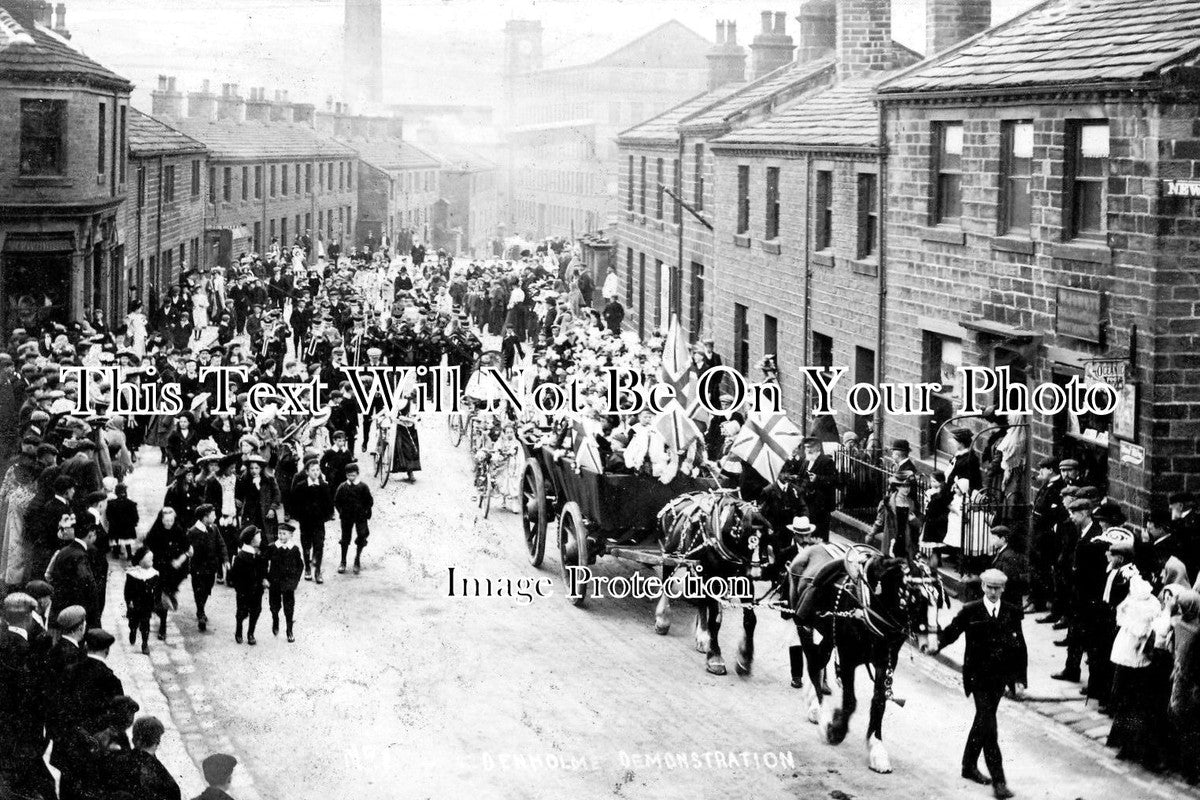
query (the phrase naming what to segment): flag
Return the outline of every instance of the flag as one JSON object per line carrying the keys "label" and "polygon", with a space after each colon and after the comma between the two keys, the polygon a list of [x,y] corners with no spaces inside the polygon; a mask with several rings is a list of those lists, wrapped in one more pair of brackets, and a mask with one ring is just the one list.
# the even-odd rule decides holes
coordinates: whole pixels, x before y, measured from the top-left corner
{"label": "flag", "polygon": [[598,446],[593,436],[589,433],[581,420],[575,418],[572,422],[574,445],[574,456],[577,469],[584,470],[599,474],[604,472],[603,466]]}
{"label": "flag", "polygon": [[672,315],[663,350],[660,372],[660,381],[674,387],[675,391],[674,399],[690,418],[703,422],[708,422],[710,418],[708,411],[699,403],[699,381],[683,332],[676,315]]}
{"label": "flag", "polygon": [[702,434],[696,424],[686,413],[681,405],[672,402],[659,414],[655,418],[651,425],[665,438],[672,453],[677,453],[683,451],[694,441],[702,438]]}
{"label": "flag", "polygon": [[783,414],[765,414],[756,412],[751,414],[739,432],[729,452],[739,457],[763,477],[772,482],[776,480],[784,464],[800,444],[803,438],[802,432]]}

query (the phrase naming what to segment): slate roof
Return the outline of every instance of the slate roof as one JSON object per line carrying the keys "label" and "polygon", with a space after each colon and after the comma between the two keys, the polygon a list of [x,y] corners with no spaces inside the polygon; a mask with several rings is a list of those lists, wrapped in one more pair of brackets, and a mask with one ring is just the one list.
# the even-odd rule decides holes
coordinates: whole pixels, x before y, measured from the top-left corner
{"label": "slate roof", "polygon": [[[625,40],[625,30],[608,32],[594,29],[574,32],[571,43],[556,47],[544,55],[542,68],[535,73],[591,67],[610,66],[629,66],[630,57],[637,58],[639,49],[648,46],[653,47],[654,37],[674,37],[677,42],[690,44],[695,50],[696,63],[689,66],[684,64],[650,65],[644,66],[667,66],[673,69],[680,68],[705,69],[704,54],[711,45],[709,41],[676,19],[670,19],[632,40]],[[586,54],[597,52],[606,53],[598,58],[586,58]]]}
{"label": "slate roof", "polygon": [[172,125],[186,135],[203,143],[214,160],[258,160],[335,157],[353,157],[357,154],[352,148],[331,138],[322,137],[312,128],[301,124],[276,122],[266,123],[255,121],[234,122],[230,120],[212,121],[194,118],[172,119]]}
{"label": "slate roof", "polygon": [[338,140],[340,144],[350,148],[357,152],[361,160],[381,170],[404,170],[441,167],[441,161],[433,155],[409,142],[397,139],[371,140]]}
{"label": "slate roof", "polygon": [[818,61],[804,64],[790,63],[748,84],[721,102],[712,104],[680,121],[684,128],[717,126],[722,125],[732,117],[773,96],[817,77],[835,66],[833,59],[823,59]]}
{"label": "slate roof", "polygon": [[816,93],[789,107],[775,113],[767,121],[740,129],[714,140],[713,146],[745,144],[810,147],[872,147],[878,145],[880,114],[873,95],[881,81],[893,74],[889,72],[845,81],[836,86]]}
{"label": "slate roof", "polygon": [[905,92],[981,90],[1084,83],[1133,81],[1152,77],[1164,67],[1200,51],[1200,3],[1195,0],[1049,0],[1029,11],[899,75],[880,88],[881,95]]}
{"label": "slate roof", "polygon": [[618,139],[672,143],[678,140],[678,126],[683,119],[723,100],[733,93],[746,86],[746,82],[734,82],[692,97],[652,118],[625,130],[618,134]]}
{"label": "slate roof", "polygon": [[444,143],[437,146],[435,153],[442,163],[443,168],[468,172],[476,172],[492,170],[496,169],[498,165],[470,148],[454,143]]}
{"label": "slate roof", "polygon": [[184,134],[163,122],[136,109],[131,108],[127,123],[127,133],[130,152],[136,156],[168,154],[201,153],[206,151],[204,144]]}
{"label": "slate roof", "polygon": [[52,78],[56,80],[68,79],[128,92],[132,90],[133,83],[86,56],[68,40],[37,22],[22,23],[5,9],[0,8],[0,80],[8,81]]}

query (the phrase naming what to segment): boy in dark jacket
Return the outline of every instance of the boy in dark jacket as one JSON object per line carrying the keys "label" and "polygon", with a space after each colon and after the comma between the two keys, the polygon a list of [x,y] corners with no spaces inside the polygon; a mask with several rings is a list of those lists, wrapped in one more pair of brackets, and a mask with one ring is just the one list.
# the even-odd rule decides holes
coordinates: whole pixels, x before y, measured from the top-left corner
{"label": "boy in dark jacket", "polygon": [[136,530],[139,520],[139,513],[137,503],[128,497],[128,487],[124,484],[118,484],[114,489],[116,496],[107,502],[106,516],[111,544],[119,552],[124,547],[124,558],[131,559],[137,536]]}
{"label": "boy in dark jacket", "polygon": [[341,526],[341,560],[338,572],[343,575],[346,571],[346,561],[352,530],[355,534],[356,553],[353,568],[355,575],[361,572],[361,553],[367,543],[369,536],[368,520],[371,516],[373,505],[373,497],[368,487],[359,481],[359,466],[355,463],[350,463],[345,467],[346,481],[339,486],[335,493],[334,504],[339,514]]}
{"label": "boy in dark jacket", "polygon": [[272,617],[272,633],[277,636],[279,631],[279,613],[281,605],[285,616],[287,641],[292,644],[295,640],[294,626],[295,591],[300,581],[304,568],[303,558],[298,544],[293,540],[294,528],[290,523],[284,523],[279,526],[277,540],[267,548],[269,595],[269,606]]}
{"label": "boy in dark jacket", "polygon": [[319,584],[323,582],[321,570],[325,535],[325,523],[333,518],[333,490],[322,474],[319,459],[315,454],[306,459],[305,472],[296,478],[291,488],[288,512],[298,525],[304,564],[304,579],[314,580]]}
{"label": "boy in dark jacket", "polygon": [[197,508],[197,520],[187,532],[191,554],[190,565],[190,573],[199,631],[204,632],[207,628],[206,603],[211,593],[217,577],[224,574],[229,559],[224,539],[220,533],[216,523],[217,515],[214,506],[206,503]]}
{"label": "boy in dark jacket", "polygon": [[247,641],[249,645],[256,645],[254,633],[262,608],[262,598],[267,578],[267,559],[260,551],[262,536],[258,528],[252,525],[244,528],[240,536],[241,547],[234,558],[227,576],[227,582],[236,592],[236,622],[235,641],[240,645],[243,641],[243,623],[248,620]]}

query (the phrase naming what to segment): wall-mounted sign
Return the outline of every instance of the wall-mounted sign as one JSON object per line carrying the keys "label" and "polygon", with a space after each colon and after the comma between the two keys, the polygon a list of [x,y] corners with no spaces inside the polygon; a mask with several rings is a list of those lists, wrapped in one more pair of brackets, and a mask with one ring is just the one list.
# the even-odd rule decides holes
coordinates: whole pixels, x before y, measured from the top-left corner
{"label": "wall-mounted sign", "polygon": [[1102,341],[1103,322],[1102,315],[1102,292],[1075,288],[1059,287],[1057,291],[1057,304],[1055,329],[1057,333],[1099,345]]}
{"label": "wall-mounted sign", "polygon": [[1084,367],[1085,384],[1103,382],[1119,389],[1128,381],[1128,362],[1123,360],[1106,359],[1104,360],[1090,360],[1085,362]]}
{"label": "wall-mounted sign", "polygon": [[1172,180],[1168,179],[1163,181],[1164,196],[1171,197],[1189,197],[1193,198],[1200,197],[1200,180]]}
{"label": "wall-mounted sign", "polygon": [[1137,384],[1130,382],[1125,382],[1118,390],[1118,400],[1112,416],[1112,432],[1115,437],[1128,441],[1136,441],[1138,403]]}
{"label": "wall-mounted sign", "polygon": [[1120,458],[1121,462],[1137,466],[1144,463],[1145,452],[1143,447],[1126,442],[1120,443]]}

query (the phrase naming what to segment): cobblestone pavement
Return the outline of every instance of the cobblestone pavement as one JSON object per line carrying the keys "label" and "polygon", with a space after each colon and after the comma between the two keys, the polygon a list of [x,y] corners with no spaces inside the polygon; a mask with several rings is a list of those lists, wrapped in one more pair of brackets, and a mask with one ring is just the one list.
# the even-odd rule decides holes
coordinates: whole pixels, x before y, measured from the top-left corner
{"label": "cobblestone pavement", "polygon": [[[429,419],[421,427],[423,470],[412,485],[398,478],[376,493],[377,510],[361,576],[335,574],[336,525],[329,526],[326,585],[302,584],[297,597],[297,644],[273,636],[265,613],[255,648],[233,643],[233,597],[219,585],[209,606],[209,633],[198,633],[187,584],[169,624],[167,645],[152,640],[150,659],[123,649],[119,656],[141,693],[152,696],[152,681],[175,729],[167,752],[193,763],[215,749],[231,751],[242,763],[237,798],[514,798],[866,798],[991,797],[987,789],[967,784],[958,777],[958,762],[972,713],[956,672],[946,664],[907,650],[896,673],[895,692],[907,705],[889,705],[884,731],[895,773],[876,775],[865,765],[866,677],[860,672],[859,708],[845,744],[831,748],[805,719],[799,692],[788,688],[787,648],[796,634],[778,615],[759,614],[757,658],[751,678],[709,676],[691,644],[689,609],[676,606],[672,635],[654,636],[650,600],[595,598],[582,610],[563,601],[553,544],[541,571],[529,567],[516,515],[496,510],[484,521],[470,498],[470,465],[464,450],[449,447],[441,420]],[[1104,747],[1061,723],[1082,701],[1001,703],[1000,732],[1010,784],[1020,798],[1195,798],[1181,786],[1120,762]],[[447,597],[450,566],[461,576],[507,580],[547,578],[555,596],[533,599]],[[146,448],[133,485],[145,517],[158,508],[165,478],[156,453]],[[728,659],[736,649],[741,627],[730,613],[722,637]],[[609,575],[632,575],[634,567],[604,558],[596,570]]]}

